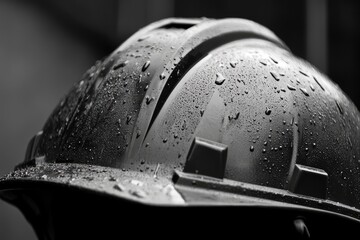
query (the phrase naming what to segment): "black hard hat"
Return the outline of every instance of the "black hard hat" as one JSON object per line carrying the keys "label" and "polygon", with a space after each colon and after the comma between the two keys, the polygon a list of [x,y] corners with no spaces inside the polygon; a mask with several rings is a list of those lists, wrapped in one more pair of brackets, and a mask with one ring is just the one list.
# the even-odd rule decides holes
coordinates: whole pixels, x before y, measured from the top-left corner
{"label": "black hard hat", "polygon": [[[261,214],[267,212],[284,216],[283,222],[291,222],[294,231],[307,236],[324,232],[317,227],[320,222],[327,222],[327,234],[341,222],[348,230],[360,222],[360,159],[360,114],[355,106],[339,87],[308,63],[294,56],[282,41],[266,28],[248,20],[238,19],[211,20],[167,19],[152,24],[138,31],[105,59],[96,63],[72,89],[54,110],[43,128],[29,143],[24,162],[18,165],[15,171],[0,179],[0,197],[20,208],[33,224],[39,236],[45,236],[40,227],[46,220],[39,220],[41,209],[49,205],[47,199],[51,198],[56,208],[64,209],[65,202],[73,207],[86,204],[91,199],[109,199],[147,208],[171,207],[216,206],[231,206],[245,213]],[[81,196],[87,197],[80,201]]]}

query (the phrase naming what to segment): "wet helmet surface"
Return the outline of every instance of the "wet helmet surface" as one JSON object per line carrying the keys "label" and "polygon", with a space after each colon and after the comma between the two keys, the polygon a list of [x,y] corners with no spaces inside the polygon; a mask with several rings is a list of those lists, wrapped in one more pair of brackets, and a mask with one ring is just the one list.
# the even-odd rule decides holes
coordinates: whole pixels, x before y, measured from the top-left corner
{"label": "wet helmet surface", "polygon": [[[18,166],[18,170],[3,179],[3,183],[20,179],[37,179],[41,181],[71,182],[90,189],[93,183],[109,175],[108,170],[113,176],[148,179],[151,183],[155,177],[164,180],[164,186],[169,186],[166,191],[173,197],[175,192],[181,195],[176,197],[178,203],[207,202],[229,202],[235,205],[239,200],[210,193],[218,191],[230,194],[239,194],[321,209],[360,219],[359,168],[360,162],[360,114],[355,106],[337,85],[308,63],[292,54],[286,45],[267,29],[251,21],[239,19],[209,20],[166,19],[152,24],[138,31],[105,59],[96,63],[60,102],[45,124],[43,129],[30,142],[25,161]],[[206,188],[210,197],[202,197],[206,193],[196,193],[188,188]],[[131,180],[128,185],[142,186],[142,182]],[[136,196],[144,199],[147,193],[135,192]],[[87,178],[89,172],[96,172]]]}

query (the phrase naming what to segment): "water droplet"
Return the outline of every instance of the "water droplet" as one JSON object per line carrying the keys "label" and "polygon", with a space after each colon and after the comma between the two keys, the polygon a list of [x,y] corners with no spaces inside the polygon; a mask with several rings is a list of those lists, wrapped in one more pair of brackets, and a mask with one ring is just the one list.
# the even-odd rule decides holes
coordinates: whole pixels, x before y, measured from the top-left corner
{"label": "water droplet", "polygon": [[315,142],[312,144],[314,148],[315,146],[316,148],[316,143]]}
{"label": "water droplet", "polygon": [[265,148],[261,150],[263,151],[261,152],[266,153],[266,149]]}
{"label": "water droplet", "polygon": [[129,193],[134,196],[140,198],[146,198],[147,196],[146,192],[145,192],[141,190],[138,189],[134,190],[129,190]]}
{"label": "water droplet", "polygon": [[145,159],[141,159],[140,163],[141,165],[145,164]]}
{"label": "water droplet", "polygon": [[309,96],[309,94],[305,88],[301,88],[300,87],[301,93],[302,91],[305,96]]}
{"label": "water droplet", "polygon": [[303,75],[307,77],[309,77],[309,75],[304,72],[300,70],[298,71]]}
{"label": "water droplet", "polygon": [[236,114],[234,118],[234,120],[237,120],[239,118],[240,112],[236,113]]}
{"label": "water droplet", "polygon": [[264,146],[267,146],[267,141],[264,141]]}
{"label": "water droplet", "polygon": [[262,60],[258,61],[263,65],[266,66],[268,64],[264,61],[260,61]]}
{"label": "water droplet", "polygon": [[183,132],[185,130],[187,125],[186,120],[184,120],[182,124],[181,129]]}
{"label": "water droplet", "polygon": [[341,115],[342,113],[342,116],[344,112],[342,107],[338,101],[336,100],[335,100],[337,107]]}
{"label": "water droplet", "polygon": [[216,78],[215,83],[218,85],[222,85],[224,83],[225,79],[225,77],[220,73],[216,73]]}
{"label": "water droplet", "polygon": [[270,115],[271,113],[271,109],[267,107],[266,108],[265,113],[266,115]]}
{"label": "water droplet", "polygon": [[313,78],[315,81],[320,87],[323,91],[325,91],[324,87],[320,84],[318,80],[313,76]]}
{"label": "water droplet", "polygon": [[146,35],[141,37],[138,39],[138,42],[140,42],[150,37],[150,35]]}
{"label": "water droplet", "polygon": [[288,84],[287,87],[289,90],[294,91],[297,89],[293,86]]}
{"label": "water droplet", "polygon": [[166,143],[167,142],[167,138],[164,138],[163,141],[163,143]]}
{"label": "water droplet", "polygon": [[110,181],[116,181],[116,178],[113,176],[111,176],[107,179]]}
{"label": "water droplet", "polygon": [[156,99],[153,97],[151,97],[147,95],[145,98],[146,100],[146,104],[148,105],[154,100]]}
{"label": "water droplet", "polygon": [[250,151],[253,152],[254,150],[254,146],[250,146]]}
{"label": "water droplet", "polygon": [[132,184],[136,186],[142,187],[144,184],[144,183],[138,180],[134,179],[133,179],[129,182]]}
{"label": "water droplet", "polygon": [[278,64],[278,61],[271,57],[269,58],[276,64]]}
{"label": "water droplet", "polygon": [[154,172],[154,176],[152,177],[157,178],[157,174],[158,174],[160,168],[160,164],[158,163]]}
{"label": "water droplet", "polygon": [[65,99],[63,99],[60,103],[60,107],[63,107],[65,103]]}
{"label": "water droplet", "polygon": [[126,120],[126,124],[129,124],[132,118],[132,116],[130,115],[128,115]]}
{"label": "water droplet", "polygon": [[144,89],[145,92],[148,88],[150,86],[147,84]]}
{"label": "water droplet", "polygon": [[279,75],[278,77],[277,73],[273,72],[270,72],[270,73],[275,80],[278,81],[280,80]]}
{"label": "water droplet", "polygon": [[161,81],[162,80],[165,79],[165,71],[161,73],[159,77]]}
{"label": "water droplet", "polygon": [[113,70],[115,70],[123,67],[127,65],[129,62],[128,60],[124,61],[118,63],[113,66]]}
{"label": "water droplet", "polygon": [[310,83],[310,87],[312,91],[315,91],[315,89],[313,85],[311,84]]}
{"label": "water droplet", "polygon": [[122,184],[118,183],[113,186],[114,189],[122,192],[126,190],[126,189]]}
{"label": "water droplet", "polygon": [[310,149],[306,147],[305,150],[306,151],[308,151]]}
{"label": "water droplet", "polygon": [[146,61],[142,68],[142,70],[143,72],[147,70],[146,69],[150,66],[150,60],[149,60],[147,61]]}
{"label": "water droplet", "polygon": [[47,180],[48,176],[44,174],[44,175],[41,176],[42,181],[43,180]]}

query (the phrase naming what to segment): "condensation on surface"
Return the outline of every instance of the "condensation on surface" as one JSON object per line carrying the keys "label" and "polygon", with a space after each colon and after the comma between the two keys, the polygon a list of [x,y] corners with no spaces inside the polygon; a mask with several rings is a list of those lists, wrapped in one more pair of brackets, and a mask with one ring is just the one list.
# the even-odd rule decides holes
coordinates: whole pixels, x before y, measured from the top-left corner
{"label": "condensation on surface", "polygon": [[[360,122],[358,110],[345,96],[338,87],[306,62],[296,58],[290,53],[265,40],[247,39],[229,43],[210,51],[185,70],[181,68],[183,59],[191,60],[194,49],[176,48],[167,44],[178,37],[177,33],[159,29],[123,52],[115,52],[106,59],[95,64],[74,87],[67,97],[61,102],[44,127],[44,136],[37,155],[46,153],[47,161],[85,163],[135,170],[169,177],[174,169],[182,170],[193,139],[197,135],[229,146],[225,177],[230,179],[278,188],[286,188],[291,173],[295,163],[322,169],[329,173],[328,198],[334,200],[350,199],[348,203],[359,207],[358,187],[360,182],[356,177],[360,172],[359,128]],[[163,89],[170,84],[169,78],[178,76],[172,90],[163,101],[159,101]]]}

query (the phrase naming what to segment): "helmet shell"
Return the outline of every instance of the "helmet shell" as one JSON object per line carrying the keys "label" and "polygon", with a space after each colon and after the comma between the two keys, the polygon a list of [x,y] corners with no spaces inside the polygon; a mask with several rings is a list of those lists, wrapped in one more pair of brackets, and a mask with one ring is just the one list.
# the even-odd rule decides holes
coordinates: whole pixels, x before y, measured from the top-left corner
{"label": "helmet shell", "polygon": [[[33,159],[43,159],[45,163],[74,163],[103,166],[171,178],[173,170],[183,171],[187,164],[194,141],[199,138],[224,145],[227,153],[222,175],[225,179],[278,189],[286,189],[307,195],[308,187],[311,195],[360,209],[359,178],[360,151],[359,138],[360,115],[356,107],[337,85],[304,60],[298,58],[269,30],[251,21],[239,19],[212,20],[208,19],[196,20],[167,19],[148,26],[138,32],[102,61],[96,63],[61,101],[47,121],[41,133],[31,142],[25,163]],[[305,180],[305,190],[297,192],[296,187],[302,176]],[[204,154],[204,164],[211,154]],[[193,172],[202,174],[201,169]]]}

